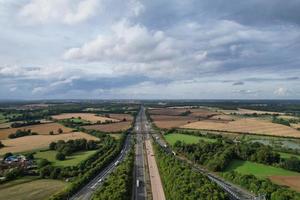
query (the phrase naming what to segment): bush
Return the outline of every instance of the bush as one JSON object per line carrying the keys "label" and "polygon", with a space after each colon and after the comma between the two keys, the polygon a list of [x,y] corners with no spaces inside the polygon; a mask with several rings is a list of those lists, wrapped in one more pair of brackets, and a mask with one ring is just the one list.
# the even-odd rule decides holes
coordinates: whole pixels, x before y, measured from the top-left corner
{"label": "bush", "polygon": [[3,157],[4,160],[9,157],[14,155],[10,152],[7,153],[5,153]]}
{"label": "bush", "polygon": [[37,164],[38,168],[41,168],[50,164],[50,162],[46,159],[42,159],[38,160]]}
{"label": "bush", "polygon": [[61,161],[64,160],[65,160],[65,154],[64,154],[60,152],[59,151],[56,155],[56,159]]}
{"label": "bush", "polygon": [[10,170],[4,174],[5,179],[7,180],[11,180],[15,179],[20,176],[23,175],[23,170],[20,168],[14,168]]}

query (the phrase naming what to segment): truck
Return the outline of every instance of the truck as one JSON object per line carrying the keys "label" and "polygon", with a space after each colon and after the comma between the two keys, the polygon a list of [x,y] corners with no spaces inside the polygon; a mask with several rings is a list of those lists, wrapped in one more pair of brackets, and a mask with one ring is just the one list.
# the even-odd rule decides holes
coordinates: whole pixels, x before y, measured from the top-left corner
{"label": "truck", "polygon": [[137,188],[140,187],[140,180],[137,179],[136,182],[136,186]]}

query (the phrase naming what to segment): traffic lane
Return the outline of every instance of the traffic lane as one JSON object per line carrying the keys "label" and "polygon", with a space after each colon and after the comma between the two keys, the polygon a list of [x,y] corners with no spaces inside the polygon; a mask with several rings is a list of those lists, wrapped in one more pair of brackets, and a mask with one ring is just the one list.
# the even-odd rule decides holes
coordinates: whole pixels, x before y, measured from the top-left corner
{"label": "traffic lane", "polygon": [[128,152],[130,145],[130,136],[128,135],[126,139],[125,144],[122,150],[121,149],[121,154],[111,163],[91,181],[85,186],[76,194],[71,198],[70,198],[71,200],[80,199],[89,199],[91,195],[94,191],[106,177],[108,175],[109,175],[112,170],[117,166],[115,164],[118,160],[118,162],[122,162],[124,160],[125,156]]}

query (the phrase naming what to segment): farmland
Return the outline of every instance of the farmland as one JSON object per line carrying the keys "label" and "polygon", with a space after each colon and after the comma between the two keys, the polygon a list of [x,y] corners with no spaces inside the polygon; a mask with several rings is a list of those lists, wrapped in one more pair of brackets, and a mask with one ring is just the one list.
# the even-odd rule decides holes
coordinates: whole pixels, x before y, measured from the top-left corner
{"label": "farmland", "polygon": [[76,118],[80,118],[84,120],[89,121],[93,123],[101,122],[101,123],[106,121],[110,121],[114,122],[119,121],[119,120],[102,116],[96,116],[95,114],[91,113],[67,113],[63,114],[57,115],[52,116],[52,118],[58,120],[69,119]]}
{"label": "farmland", "polygon": [[121,122],[106,124],[93,125],[83,126],[83,128],[90,130],[98,130],[104,132],[117,132],[124,131],[130,128],[131,124],[131,122],[127,121],[123,122]]}
{"label": "farmland", "polygon": [[294,189],[296,191],[300,192],[300,177],[298,176],[281,176],[275,175],[277,176],[272,176],[271,175],[270,180],[273,182],[279,185],[288,186],[292,189]]}
{"label": "farmland", "polygon": [[41,151],[37,152],[34,154],[35,158],[40,159],[46,159],[51,162],[52,165],[55,166],[67,167],[68,166],[74,166],[86,159],[90,156],[94,154],[96,151],[97,150],[86,151],[73,153],[71,156],[67,156],[65,160],[61,161],[57,160],[56,157],[57,151],[49,150],[47,151]]}
{"label": "farmland", "polygon": [[46,179],[37,179],[33,177],[27,177],[25,178],[24,178],[13,181],[0,185],[0,199],[13,200],[37,200],[46,199],[54,193],[59,191],[63,189],[63,188],[68,184],[62,181]]}
{"label": "farmland", "polygon": [[290,127],[283,125],[279,124],[275,124],[271,122],[263,120],[253,119],[241,119],[237,120],[228,122],[216,122],[208,120],[191,123],[180,127],[182,128],[195,129],[205,130],[222,131],[238,133],[244,133],[264,135],[268,135],[288,137],[300,138],[300,131],[298,131]]}
{"label": "farmland", "polygon": [[300,179],[300,173],[294,172],[280,168],[275,167],[253,162],[247,161],[237,160],[233,160],[226,169],[225,171],[231,171],[233,170],[238,172],[242,174],[252,174],[256,176],[261,178],[265,178],[271,176],[299,176]]}
{"label": "farmland", "polygon": [[226,171],[233,171],[231,170],[238,172],[242,174],[250,174],[254,175],[259,178],[268,178],[273,182],[280,185],[284,185],[289,187],[297,191],[300,191],[300,173],[295,172],[275,167],[257,163],[251,162],[249,161],[233,160],[227,168]]}
{"label": "farmland", "polygon": [[198,121],[195,117],[185,116],[178,116],[160,115],[151,115],[151,117],[157,127],[162,128],[167,128],[179,127],[185,125],[189,123]]}
{"label": "farmland", "polygon": [[198,143],[200,139],[208,142],[213,142],[216,140],[203,137],[196,136],[183,134],[175,133],[171,133],[173,134],[168,134],[164,136],[164,137],[169,144],[174,145],[177,141],[181,141],[188,144]]}
{"label": "farmland", "polygon": [[300,155],[299,155],[288,153],[279,152],[279,153],[281,157],[281,158],[285,158],[298,157],[296,158],[300,159]]}
{"label": "farmland", "polygon": [[72,131],[72,129],[63,126],[63,125],[56,123],[44,123],[46,124],[42,124],[27,126],[18,128],[14,128],[0,129],[0,139],[6,139],[11,133],[15,133],[18,130],[22,130],[24,129],[29,130],[29,129],[33,132],[35,132],[39,134],[40,135],[49,135],[49,132],[52,131],[56,134],[58,133],[58,129],[62,129],[63,131],[63,133],[68,133]]}
{"label": "farmland", "polygon": [[6,119],[4,115],[2,114],[4,113],[0,113],[0,123],[2,123],[6,122]]}
{"label": "farmland", "polygon": [[54,135],[35,135],[17,138],[16,139],[12,139],[2,140],[2,143],[6,146],[0,149],[0,154],[4,154],[8,152],[22,152],[31,151],[37,149],[42,149],[47,148],[50,143],[54,141],[63,140],[67,141],[73,139],[73,140],[78,139],[84,138],[88,140],[97,140],[99,139],[95,137],[81,132],[74,132],[70,133]]}

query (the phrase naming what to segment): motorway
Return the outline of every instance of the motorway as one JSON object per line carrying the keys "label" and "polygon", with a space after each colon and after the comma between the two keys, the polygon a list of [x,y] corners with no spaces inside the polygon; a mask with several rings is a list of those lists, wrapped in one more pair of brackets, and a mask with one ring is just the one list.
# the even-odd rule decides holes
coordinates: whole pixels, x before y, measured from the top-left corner
{"label": "motorway", "polygon": [[129,151],[130,150],[131,142],[131,134],[129,133],[125,141],[123,148],[117,158],[116,158],[103,170],[93,179],[87,184],[79,191],[70,198],[70,200],[87,200],[91,199],[93,192],[102,184],[104,179],[108,177],[111,172],[115,169],[118,164],[122,162]]}
{"label": "motorway", "polygon": [[[208,171],[193,164],[192,163],[193,170],[198,172],[206,176],[212,181],[215,183],[226,192],[229,196],[231,200],[251,200],[256,199],[256,197],[247,191],[246,191],[235,185],[224,180],[212,173],[208,172]],[[167,146],[166,142],[163,140],[161,134],[157,133],[151,128],[151,124],[149,123],[150,132],[155,142],[161,146],[170,156],[174,156],[175,152],[173,152],[171,148]],[[176,155],[177,156],[175,157],[184,162],[186,162],[186,160]]]}
{"label": "motorway", "polygon": [[134,170],[134,174],[133,195],[133,199],[136,200],[147,200],[146,181],[145,158],[144,157],[144,142],[145,134],[144,136],[143,116],[143,112],[144,112],[143,108],[141,108],[136,118],[135,126],[136,138],[135,159]]}

